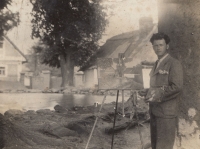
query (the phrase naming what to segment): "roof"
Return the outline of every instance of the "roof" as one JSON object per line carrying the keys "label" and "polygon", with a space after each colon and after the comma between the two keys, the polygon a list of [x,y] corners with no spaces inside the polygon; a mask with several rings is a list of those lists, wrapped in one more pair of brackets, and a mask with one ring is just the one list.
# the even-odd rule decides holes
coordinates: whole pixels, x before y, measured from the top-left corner
{"label": "roof", "polygon": [[[103,46],[101,46],[99,51],[94,55],[93,55],[85,66],[81,67],[79,71],[84,71],[92,66],[96,65],[97,62],[96,61],[97,58],[118,58],[118,54],[121,53],[123,53],[126,59],[127,58],[137,58],[133,60],[138,63],[138,61],[145,60],[146,60],[146,58],[144,55],[147,54],[149,54],[149,59],[148,57],[147,60],[149,60],[154,59],[152,55],[148,53],[147,53],[148,49],[148,48],[152,48],[150,44],[150,47],[148,44],[150,43],[149,40],[151,37],[153,33],[157,32],[157,24],[155,24],[150,30],[149,32],[144,34],[139,31],[141,30],[138,30],[121,34],[120,34],[109,39],[106,42]],[[147,47],[146,50],[140,50],[144,48],[145,47]]]}
{"label": "roof", "polygon": [[136,42],[138,40],[139,32],[140,31],[134,31],[132,32],[124,33],[113,37],[107,40],[105,44],[101,47],[99,52],[97,53],[98,57],[99,58],[103,58],[101,57],[108,58],[116,58],[118,57],[118,53],[124,53],[131,43]]}
{"label": "roof", "polygon": [[20,54],[26,61],[23,62],[27,62],[27,58],[25,56],[17,46],[11,41],[9,37],[5,36],[3,36],[15,49],[15,50],[19,52]]}

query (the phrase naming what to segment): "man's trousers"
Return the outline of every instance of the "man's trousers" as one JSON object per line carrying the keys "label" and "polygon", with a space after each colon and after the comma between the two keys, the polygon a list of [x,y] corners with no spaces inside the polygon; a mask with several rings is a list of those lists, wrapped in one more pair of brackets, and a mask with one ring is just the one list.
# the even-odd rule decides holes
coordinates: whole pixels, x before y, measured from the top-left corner
{"label": "man's trousers", "polygon": [[176,126],[177,118],[162,118],[154,116],[151,112],[150,117],[150,125],[151,139],[151,143],[152,149],[173,149],[175,138]]}

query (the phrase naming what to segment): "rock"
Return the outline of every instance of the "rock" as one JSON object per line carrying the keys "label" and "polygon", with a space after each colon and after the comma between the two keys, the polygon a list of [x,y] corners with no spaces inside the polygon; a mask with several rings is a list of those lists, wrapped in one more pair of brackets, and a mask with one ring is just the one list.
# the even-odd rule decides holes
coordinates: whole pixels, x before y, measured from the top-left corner
{"label": "rock", "polygon": [[37,113],[33,110],[29,110],[25,113],[28,114],[35,114]]}
{"label": "rock", "polygon": [[11,109],[7,111],[3,114],[6,116],[10,116],[21,115],[25,113],[20,110],[15,109]]}
{"label": "rock", "polygon": [[106,92],[103,90],[99,90],[98,93],[100,95],[102,95]]}
{"label": "rock", "polygon": [[88,91],[80,91],[81,94],[88,94],[90,92]]}
{"label": "rock", "polygon": [[8,93],[12,90],[7,89],[2,92],[7,93]]}
{"label": "rock", "polygon": [[58,89],[51,89],[53,93],[59,93],[60,90]]}
{"label": "rock", "polygon": [[75,111],[83,112],[89,110],[85,107],[81,106],[74,106],[73,109]]}
{"label": "rock", "polygon": [[66,127],[70,129],[71,130],[75,131],[79,134],[89,134],[88,130],[81,124],[77,122],[70,122]]}
{"label": "rock", "polygon": [[63,93],[71,93],[71,90],[70,89],[67,89],[63,90]]}
{"label": "rock", "polygon": [[36,89],[35,90],[31,90],[31,93],[42,93],[42,90]]}
{"label": "rock", "polygon": [[36,89],[27,89],[26,92],[31,93],[42,93],[42,90]]}
{"label": "rock", "polygon": [[46,88],[41,92],[44,93],[52,93],[53,91],[47,87],[48,88]]}
{"label": "rock", "polygon": [[74,93],[77,93],[79,90],[75,88],[74,87],[71,91]]}
{"label": "rock", "polygon": [[114,92],[110,92],[110,93],[111,96],[115,96],[117,94]]}
{"label": "rock", "polygon": [[17,90],[17,93],[24,93],[26,91],[22,90]]}
{"label": "rock", "polygon": [[78,136],[78,134],[74,131],[64,127],[56,123],[51,123],[49,124],[45,124],[42,129],[42,133],[43,131],[46,135],[47,134],[58,137],[59,138],[67,136]]}
{"label": "rock", "polygon": [[11,90],[10,93],[16,93],[18,91],[16,90]]}
{"label": "rock", "polygon": [[81,91],[89,91],[91,89],[89,88],[82,88]]}
{"label": "rock", "polygon": [[68,111],[68,110],[59,105],[56,105],[54,108],[55,111],[59,113],[67,113]]}
{"label": "rock", "polygon": [[94,92],[94,90],[90,89],[89,92],[91,94],[95,93]]}
{"label": "rock", "polygon": [[84,88],[80,90],[80,93],[83,94],[88,94],[90,89],[88,88]]}
{"label": "rock", "polygon": [[37,110],[36,113],[41,114],[48,114],[52,113],[50,109],[39,109],[41,110]]}

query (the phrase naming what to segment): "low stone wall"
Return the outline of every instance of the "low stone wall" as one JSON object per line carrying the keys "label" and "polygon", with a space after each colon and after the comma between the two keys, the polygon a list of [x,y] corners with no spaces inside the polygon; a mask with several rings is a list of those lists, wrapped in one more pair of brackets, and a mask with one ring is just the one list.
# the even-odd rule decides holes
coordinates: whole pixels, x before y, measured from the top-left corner
{"label": "low stone wall", "polygon": [[[103,95],[108,94],[106,95],[116,96],[117,94],[117,90],[112,90],[108,91],[104,90],[90,89],[80,88],[70,87],[72,88],[68,88],[62,89],[64,88],[47,89],[43,90],[37,89],[30,89],[18,90],[8,89],[4,90],[0,90],[0,93],[55,93],[76,94],[86,94],[99,95]],[[129,97],[131,93],[129,92],[131,91],[124,91],[124,95],[125,97]],[[122,95],[122,93],[120,90],[119,95]]]}

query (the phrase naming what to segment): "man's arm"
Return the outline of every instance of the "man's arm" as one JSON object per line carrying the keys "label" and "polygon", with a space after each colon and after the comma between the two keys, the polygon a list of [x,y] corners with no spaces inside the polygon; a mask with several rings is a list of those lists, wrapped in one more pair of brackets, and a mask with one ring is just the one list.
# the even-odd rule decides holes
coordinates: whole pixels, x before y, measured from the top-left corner
{"label": "man's arm", "polygon": [[169,86],[164,87],[164,90],[163,95],[161,99],[161,103],[163,101],[166,101],[176,98],[177,95],[180,94],[181,91],[183,86],[183,74],[182,67],[179,61],[177,60],[173,61],[173,62],[169,71]]}

